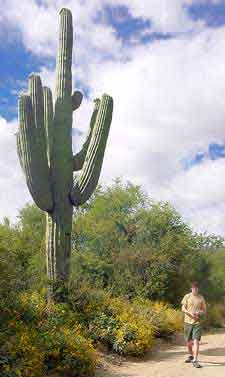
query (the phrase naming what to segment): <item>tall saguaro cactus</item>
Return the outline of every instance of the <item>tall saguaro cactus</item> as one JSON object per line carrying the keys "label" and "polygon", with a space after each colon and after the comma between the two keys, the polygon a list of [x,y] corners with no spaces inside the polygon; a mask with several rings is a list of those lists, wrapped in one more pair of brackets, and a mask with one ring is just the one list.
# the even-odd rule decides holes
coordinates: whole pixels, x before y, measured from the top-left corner
{"label": "tall saguaro cactus", "polygon": [[[60,33],[57,62],[56,97],[54,107],[51,90],[47,87],[42,87],[40,76],[33,74],[29,76],[29,93],[19,97],[19,130],[17,134],[17,147],[20,163],[23,170],[30,193],[38,207],[47,212],[46,220],[46,252],[47,274],[52,283],[50,291],[52,298],[57,287],[65,287],[68,281],[71,249],[71,237],[73,206],[79,206],[86,202],[95,189],[99,178],[112,117],[113,101],[111,97],[105,94],[101,98],[95,100],[94,110],[91,119],[89,132],[81,151],[73,156],[72,149],[72,119],[73,113],[80,105],[82,101],[82,92],[76,91],[72,94],[72,74],[71,70],[72,60],[73,34],[72,13],[67,9],[63,8],[60,12]],[[73,171],[78,172],[74,180]]]}

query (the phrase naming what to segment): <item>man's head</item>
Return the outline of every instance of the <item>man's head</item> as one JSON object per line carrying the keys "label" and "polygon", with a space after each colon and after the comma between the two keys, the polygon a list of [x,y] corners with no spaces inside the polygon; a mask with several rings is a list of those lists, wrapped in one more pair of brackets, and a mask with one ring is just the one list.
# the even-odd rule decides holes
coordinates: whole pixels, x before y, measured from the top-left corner
{"label": "man's head", "polygon": [[194,295],[197,295],[198,293],[198,282],[197,281],[193,281],[191,284],[191,290]]}

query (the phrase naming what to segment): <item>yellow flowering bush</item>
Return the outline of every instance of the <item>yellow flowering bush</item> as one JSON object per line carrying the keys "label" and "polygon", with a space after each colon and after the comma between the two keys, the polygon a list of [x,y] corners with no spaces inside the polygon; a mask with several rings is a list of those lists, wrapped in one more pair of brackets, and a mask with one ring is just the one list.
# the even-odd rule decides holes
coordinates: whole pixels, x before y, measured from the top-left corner
{"label": "yellow flowering bush", "polygon": [[55,377],[67,376],[74,377],[89,377],[94,376],[98,356],[93,346],[99,342],[103,342],[116,352],[125,355],[141,355],[151,348],[156,336],[168,336],[181,329],[182,325],[182,317],[180,313],[165,303],[138,298],[129,301],[121,297],[111,297],[109,293],[98,289],[85,286],[71,295],[69,304],[46,304],[44,295],[37,292],[25,292],[18,295],[18,302],[9,310],[5,308],[4,320],[0,327],[0,377],[42,377],[46,376]]}
{"label": "yellow flowering bush", "polygon": [[84,323],[88,328],[88,333],[95,342],[103,342],[115,351],[121,354],[141,355],[152,347],[155,337],[167,337],[181,330],[183,326],[183,320],[181,312],[174,309],[168,304],[161,302],[153,302],[147,299],[139,298],[135,298],[131,302],[121,297],[111,297],[109,293],[89,286],[84,284],[76,292],[72,294],[72,303],[74,310],[82,313]]}
{"label": "yellow flowering bush", "polygon": [[112,298],[108,293],[88,287],[83,287],[81,290],[80,297],[78,298],[73,297],[74,310],[82,310],[83,316],[85,317],[89,332],[90,337],[96,342],[101,340],[115,351],[121,354],[126,354],[138,355],[142,354],[147,350],[153,346],[155,328],[153,324],[148,321],[141,313],[137,313],[129,302],[122,298]]}
{"label": "yellow flowering bush", "polygon": [[115,337],[113,347],[114,350],[120,353],[138,355],[142,354],[146,351],[151,348],[154,342],[155,328],[144,315],[136,312],[134,306],[123,299],[116,298],[111,301],[110,306],[112,310],[119,325],[115,332]]}
{"label": "yellow flowering bush", "polygon": [[133,299],[133,304],[138,312],[140,312],[155,326],[156,332],[156,336],[161,337],[166,337],[171,335],[182,330],[183,326],[183,317],[181,312],[172,308],[169,304],[162,302],[153,302],[147,299],[139,298]]}
{"label": "yellow flowering bush", "polygon": [[0,377],[39,377],[50,376],[59,377],[63,376],[78,377],[93,377],[98,357],[90,339],[85,332],[83,327],[78,321],[76,314],[66,305],[59,304],[55,305],[47,305],[42,295],[34,291],[32,294],[24,293],[20,295],[16,310],[11,311],[0,330]]}
{"label": "yellow flowering bush", "polygon": [[54,376],[58,376],[67,375],[73,377],[82,376],[93,376],[97,361],[97,355],[90,340],[84,338],[79,325],[71,328],[65,327],[67,326],[61,327],[56,331],[52,329],[41,334],[42,342],[45,349],[45,363],[49,374],[54,374]]}
{"label": "yellow flowering bush", "polygon": [[38,342],[38,334],[37,330],[26,325],[21,321],[15,321],[11,320],[8,324],[7,329],[7,333],[0,334],[4,337],[4,342],[1,347],[1,357],[4,357],[1,361],[0,368],[0,375],[3,377],[7,376],[30,377],[43,377],[45,369],[44,364],[44,353],[42,349],[40,349]]}
{"label": "yellow flowering bush", "polygon": [[173,333],[181,331],[183,328],[183,315],[181,312],[181,311],[168,307],[165,311],[165,322],[168,327],[168,333],[174,334]]}
{"label": "yellow flowering bush", "polygon": [[90,285],[83,283],[77,287],[71,289],[70,296],[70,303],[74,310],[74,312],[80,313],[84,321],[89,321],[99,315],[106,310],[108,305],[108,301],[110,298],[110,294],[102,289],[98,289],[90,287]]}

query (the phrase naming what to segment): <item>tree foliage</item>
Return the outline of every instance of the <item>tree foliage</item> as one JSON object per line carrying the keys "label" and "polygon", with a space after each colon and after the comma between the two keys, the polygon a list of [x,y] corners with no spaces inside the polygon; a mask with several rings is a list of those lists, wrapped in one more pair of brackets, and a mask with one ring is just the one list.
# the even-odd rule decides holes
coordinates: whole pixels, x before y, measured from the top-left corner
{"label": "tree foliage", "polygon": [[[140,186],[128,182],[125,184],[118,178],[110,187],[99,186],[94,195],[85,205],[75,212],[74,217],[72,238],[73,242],[71,276],[71,282],[87,281],[93,286],[105,289],[117,296],[122,295],[130,298],[139,296],[155,300],[163,300],[179,306],[182,295],[189,289],[191,279],[198,280],[205,296],[213,302],[223,301],[225,296],[224,251],[224,240],[214,235],[196,234],[180,215],[169,203],[157,202],[152,201]],[[35,205],[27,205],[20,212],[16,226],[10,223],[9,219],[5,219],[0,226],[0,292],[2,297],[11,294],[15,296],[21,290],[41,289],[46,284],[45,261],[45,216]]]}

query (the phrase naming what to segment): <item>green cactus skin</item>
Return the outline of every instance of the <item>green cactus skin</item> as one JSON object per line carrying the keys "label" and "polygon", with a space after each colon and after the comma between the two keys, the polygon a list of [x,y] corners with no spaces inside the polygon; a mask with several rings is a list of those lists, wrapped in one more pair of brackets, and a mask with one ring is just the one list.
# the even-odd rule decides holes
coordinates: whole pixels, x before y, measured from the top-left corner
{"label": "green cactus skin", "polygon": [[107,140],[112,117],[113,103],[111,98],[107,95],[103,95],[101,102],[97,104],[98,110],[95,121],[95,125],[88,148],[85,144],[83,149],[87,148],[86,154],[82,168],[82,172],[79,177],[75,179],[75,184],[70,195],[73,205],[78,206],[86,202],[91,195],[97,185],[100,174]]}
{"label": "green cactus skin", "polygon": [[[57,296],[56,292],[58,287],[64,289],[68,283],[71,249],[71,238],[73,206],[79,206],[86,202],[96,188],[100,174],[107,140],[112,118],[113,106],[113,99],[105,93],[100,101],[96,98],[87,138],[80,152],[73,156],[72,149],[72,120],[73,112],[81,105],[83,94],[76,90],[72,96],[72,73],[71,68],[72,62],[73,34],[72,13],[67,9],[63,8],[60,12],[60,33],[57,63],[56,96],[55,104],[53,105],[51,89],[42,86],[40,76],[32,74],[29,78],[29,94],[20,96],[19,101],[19,131],[17,135],[17,150],[20,164],[25,175],[28,188],[37,206],[46,212],[46,258],[47,274],[50,282],[49,291],[49,299],[62,300],[62,295]],[[75,170],[76,176],[73,182],[73,174]]]}

